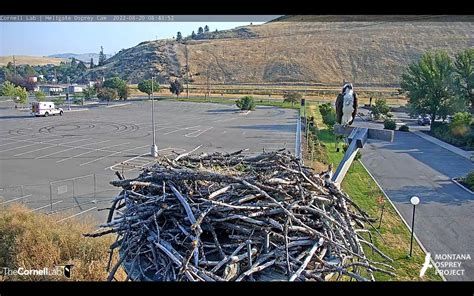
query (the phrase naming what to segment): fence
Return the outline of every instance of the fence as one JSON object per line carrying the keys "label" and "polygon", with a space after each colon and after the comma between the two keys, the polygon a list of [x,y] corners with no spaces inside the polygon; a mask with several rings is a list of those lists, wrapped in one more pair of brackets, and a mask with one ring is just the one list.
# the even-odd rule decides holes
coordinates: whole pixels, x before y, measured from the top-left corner
{"label": "fence", "polygon": [[109,184],[109,181],[115,179],[114,174],[91,174],[67,179],[59,180],[47,183],[11,186],[0,188],[0,205],[7,205],[13,203],[22,203],[29,207],[32,211],[45,211],[49,214],[52,214],[69,210],[78,210],[83,211],[87,208],[105,206],[119,193],[120,189]]}

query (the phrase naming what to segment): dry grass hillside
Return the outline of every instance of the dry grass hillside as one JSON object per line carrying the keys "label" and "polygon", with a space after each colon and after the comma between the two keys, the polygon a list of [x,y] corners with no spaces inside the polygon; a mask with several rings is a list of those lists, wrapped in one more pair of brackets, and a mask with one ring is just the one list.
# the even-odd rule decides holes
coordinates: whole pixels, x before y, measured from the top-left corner
{"label": "dry grass hillside", "polygon": [[[206,84],[208,76],[211,83],[239,84],[244,83],[284,83],[307,82],[339,85],[344,78],[361,85],[374,86],[396,86],[404,68],[427,50],[445,50],[452,55],[465,48],[474,46],[474,22],[433,20],[426,17],[410,18],[402,16],[403,21],[396,21],[396,16],[389,20],[382,18],[369,21],[354,21],[329,17],[294,16],[260,25],[247,26],[202,36],[200,40],[187,41],[187,45],[191,77],[196,84]],[[185,70],[185,45],[172,40],[160,40],[149,42],[144,42],[135,47],[124,50],[111,58],[105,66],[92,70],[98,74],[110,71],[125,78],[134,83],[153,74],[159,77],[162,82],[174,77],[181,77]]]}
{"label": "dry grass hillside", "polygon": [[[15,56],[15,59],[16,65],[21,65],[28,64],[32,66],[41,65],[53,64],[54,65],[59,65],[61,61],[65,61],[66,59],[57,58],[51,57],[29,56]],[[13,56],[0,56],[0,66],[5,66],[10,62],[14,63],[13,62]]]}

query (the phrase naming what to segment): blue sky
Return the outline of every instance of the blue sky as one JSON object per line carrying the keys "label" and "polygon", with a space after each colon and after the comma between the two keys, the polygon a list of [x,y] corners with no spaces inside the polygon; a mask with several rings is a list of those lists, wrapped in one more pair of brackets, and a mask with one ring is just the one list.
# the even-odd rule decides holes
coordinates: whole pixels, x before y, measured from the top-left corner
{"label": "blue sky", "polygon": [[[136,45],[142,41],[175,37],[178,30],[185,36],[190,35],[193,30],[197,32],[198,27],[208,25],[211,31],[228,29],[244,25],[248,25],[251,21],[251,16],[248,22],[156,22],[152,23],[138,22],[133,23],[119,22],[6,22],[0,22],[0,56],[15,55],[22,55],[45,56],[60,53],[82,53],[99,52],[102,44],[105,53],[111,54]],[[254,26],[264,22],[253,22]]]}

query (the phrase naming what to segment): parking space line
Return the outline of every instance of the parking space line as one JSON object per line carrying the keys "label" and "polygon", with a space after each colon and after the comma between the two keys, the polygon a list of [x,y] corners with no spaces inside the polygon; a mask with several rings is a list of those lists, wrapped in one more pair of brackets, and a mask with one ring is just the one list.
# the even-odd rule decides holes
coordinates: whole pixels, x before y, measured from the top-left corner
{"label": "parking space line", "polygon": [[105,141],[96,142],[83,145],[77,146],[63,150],[56,152],[48,154],[43,156],[37,157],[34,159],[42,159],[49,156],[57,154],[68,151],[76,149],[81,149],[79,148],[84,147],[86,146],[98,144],[106,142],[110,142],[112,140],[103,140]]}
{"label": "parking space line", "polygon": [[86,165],[97,161],[114,155],[128,151],[129,151],[146,147],[150,146],[149,145],[145,145],[143,146],[137,147],[116,152],[109,155],[98,158],[91,161],[86,162],[79,165],[80,166]]}
{"label": "parking space line", "polygon": [[80,212],[76,214],[70,216],[59,220],[55,222],[58,223],[59,223],[69,219],[80,215],[90,211],[97,208],[96,206],[95,206],[91,208]]}
{"label": "parking space line", "polygon": [[26,198],[32,196],[30,193],[29,195],[27,195],[16,198],[1,202],[0,203],[1,204],[5,204],[18,200]]}
{"label": "parking space line", "polygon": [[51,207],[51,206],[62,202],[65,200],[61,200],[56,202],[55,202],[51,204],[48,204],[44,206],[30,210],[29,212],[34,212],[38,210],[40,210],[44,208]]}
{"label": "parking space line", "polygon": [[87,139],[82,139],[69,142],[58,144],[46,144],[51,146],[32,150],[25,152],[14,155],[14,157],[30,153],[47,149],[54,147],[61,146],[65,144],[69,144],[73,143],[87,140],[91,140],[93,138],[85,138]]}
{"label": "parking space line", "polygon": [[[213,129],[213,127],[210,127],[204,130],[200,130],[189,133],[183,136],[187,137],[191,137],[195,138],[201,135],[207,131],[211,129]],[[197,133],[196,135],[192,135],[192,136],[190,135],[195,133]]]}
{"label": "parking space line", "polygon": [[[86,151],[88,152],[81,153],[77,155],[72,156],[67,158],[56,161],[56,163],[58,163],[74,158],[90,153],[95,152],[97,151]],[[130,144],[130,142],[126,142],[128,143],[123,143],[109,146],[103,147],[102,148],[102,149],[114,147],[119,146]]]}
{"label": "parking space line", "polygon": [[200,127],[200,125],[196,125],[198,126],[194,126],[185,128],[179,128],[173,131],[165,133],[162,135],[167,135],[173,133],[184,130],[187,130]]}
{"label": "parking space line", "polygon": [[[14,147],[4,150],[0,151],[0,153],[22,148],[36,145],[40,145],[41,144],[33,143],[35,144],[30,144],[18,147]],[[43,142],[43,144],[49,145],[49,143],[55,141],[64,139],[62,138],[58,139],[50,140]]]}

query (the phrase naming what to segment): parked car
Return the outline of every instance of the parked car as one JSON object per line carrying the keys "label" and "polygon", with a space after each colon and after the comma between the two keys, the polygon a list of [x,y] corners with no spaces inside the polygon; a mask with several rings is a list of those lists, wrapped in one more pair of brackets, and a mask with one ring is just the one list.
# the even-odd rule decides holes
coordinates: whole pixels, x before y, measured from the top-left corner
{"label": "parked car", "polygon": [[419,115],[417,121],[418,124],[423,126],[426,125],[431,125],[431,119],[429,115]]}
{"label": "parked car", "polygon": [[44,116],[46,117],[50,115],[54,115],[59,114],[61,117],[63,114],[63,109],[61,108],[56,108],[54,102],[34,102],[30,105],[32,105],[32,114],[36,116]]}

